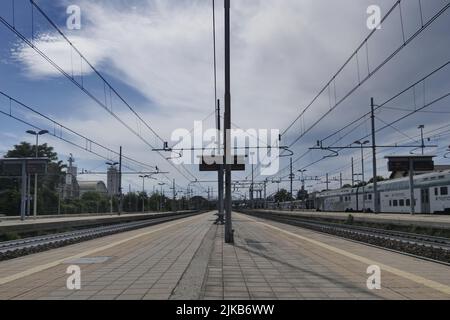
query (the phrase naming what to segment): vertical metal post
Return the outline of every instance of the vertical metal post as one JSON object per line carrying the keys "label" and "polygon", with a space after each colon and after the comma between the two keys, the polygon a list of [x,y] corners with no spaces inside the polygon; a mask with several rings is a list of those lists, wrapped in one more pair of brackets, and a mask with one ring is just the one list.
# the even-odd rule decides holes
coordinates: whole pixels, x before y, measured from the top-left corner
{"label": "vertical metal post", "polygon": [[29,218],[31,211],[31,175],[29,174],[27,174],[27,193],[26,191],[27,197],[27,205],[26,214]]}
{"label": "vertical metal post", "polygon": [[[35,219],[37,215],[37,190],[38,186],[37,181],[38,175],[39,174],[35,173],[34,178],[34,193],[33,204],[34,204],[33,211],[33,215]],[[39,134],[40,133],[36,133],[36,153],[35,157],[38,158]]]}
{"label": "vertical metal post", "polygon": [[354,170],[354,160],[352,156],[351,160],[351,164],[352,178],[352,186],[353,188],[355,184],[354,175],[355,177]]}
{"label": "vertical metal post", "polygon": [[424,125],[420,125],[419,128],[421,132],[421,145],[422,155],[424,155],[425,144],[424,140],[424,136],[423,131],[425,127]]}
{"label": "vertical metal post", "polygon": [[267,183],[268,182],[267,177],[264,182],[264,209],[267,209]]}
{"label": "vertical metal post", "polygon": [[371,114],[372,144],[373,172],[373,196],[375,213],[379,213],[380,212],[380,208],[379,207],[380,203],[378,191],[377,172],[376,146],[376,141],[375,118],[374,109],[375,105],[374,102],[374,98],[371,98]]}
{"label": "vertical metal post", "polygon": [[58,215],[62,214],[61,213],[61,197],[63,190],[63,188],[62,187],[58,187]]}
{"label": "vertical metal post", "polygon": [[293,201],[294,197],[293,192],[293,182],[294,176],[293,171],[293,167],[292,156],[290,159],[290,177],[289,175],[290,181],[290,193],[291,199],[290,210],[293,210]]}
{"label": "vertical metal post", "polygon": [[365,187],[365,177],[364,158],[364,146],[365,145],[361,144],[361,167],[362,185],[362,192],[363,196],[362,201],[363,201],[362,206],[362,211],[365,212],[365,204],[366,200]]}
{"label": "vertical metal post", "polygon": [[220,106],[220,100],[217,100],[217,128],[219,136],[218,139],[218,153],[222,160],[222,164],[219,164],[218,177],[218,224],[223,224],[224,222],[224,169],[223,162],[224,156],[225,155],[220,152],[221,147],[220,138],[221,125]]}
{"label": "vertical metal post", "polygon": [[25,161],[22,161],[21,183],[22,183],[21,190],[21,208],[20,206],[21,214],[21,218],[22,222],[25,218],[26,206],[26,189],[27,185],[26,170],[26,165]]}
{"label": "vertical metal post", "polygon": [[252,177],[250,190],[250,194],[251,208],[253,209],[255,208],[254,201],[254,171],[253,158],[252,161],[252,166],[251,164],[252,170]]}
{"label": "vertical metal post", "polygon": [[410,211],[411,215],[414,215],[415,213],[415,205],[414,186],[414,163],[413,158],[410,157],[409,160],[409,174],[410,194]]}
{"label": "vertical metal post", "polygon": [[172,207],[172,211],[175,212],[177,211],[176,206],[176,186],[175,179],[173,179],[173,196]]}
{"label": "vertical metal post", "polygon": [[330,174],[326,173],[326,189],[328,192],[329,188],[329,175]]}
{"label": "vertical metal post", "polygon": [[145,176],[143,176],[142,179],[143,179],[142,196],[142,213],[145,213],[145,200],[144,196],[145,188]]}
{"label": "vertical metal post", "polygon": [[234,242],[233,235],[231,211],[232,211],[232,201],[231,178],[231,131],[231,90],[230,67],[230,0],[224,0],[225,14],[224,13],[225,33],[225,106],[224,129],[225,137],[224,141],[225,147],[225,196],[226,200],[225,209],[225,242],[230,244]]}
{"label": "vertical metal post", "polygon": [[342,190],[343,186],[343,177],[341,172],[340,174],[340,187]]}
{"label": "vertical metal post", "polygon": [[119,206],[118,215],[120,216],[122,212],[123,205],[123,201],[122,182],[122,146],[120,146],[119,163]]}

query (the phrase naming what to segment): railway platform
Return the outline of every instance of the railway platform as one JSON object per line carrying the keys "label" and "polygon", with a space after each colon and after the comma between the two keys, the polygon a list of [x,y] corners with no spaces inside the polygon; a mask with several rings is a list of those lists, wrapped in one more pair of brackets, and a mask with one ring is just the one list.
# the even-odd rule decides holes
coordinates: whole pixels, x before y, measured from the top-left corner
{"label": "railway platform", "polygon": [[[236,299],[242,300],[289,299],[301,300],[306,299],[450,299],[450,272],[448,266],[431,262],[335,237],[280,223],[233,213],[233,226],[235,230],[235,245],[228,245],[223,243],[223,226],[214,225],[214,211],[196,216],[88,241],[48,251],[0,262],[0,299],[66,299],[85,300],[89,299],[110,300],[186,300],[203,299],[207,300]],[[369,266],[378,266],[381,270],[381,289],[370,290],[367,286],[367,281],[370,276],[367,272]],[[78,266],[80,270],[80,290],[68,289],[67,280],[70,275],[66,273],[69,266]]]}
{"label": "railway platform", "polygon": [[427,228],[450,229],[450,215],[414,214],[416,215],[405,214],[383,213],[378,214],[370,213],[340,212],[322,212],[310,211],[270,210],[258,209],[255,211],[262,212],[277,213],[285,215],[292,215],[305,218],[337,220],[343,221],[347,220],[349,215],[353,216],[354,221],[382,224],[388,224],[404,226],[415,226]]}
{"label": "railway platform", "polygon": [[[156,217],[160,217],[172,214],[174,214],[173,212],[166,212],[162,213],[129,213],[118,215],[117,213],[113,214],[92,214],[52,216],[39,216],[35,218],[29,217],[22,222],[19,217],[4,217],[0,218],[0,234],[10,232],[21,233],[50,230],[72,228],[100,225],[122,223],[126,222],[139,221],[150,219]],[[175,214],[178,214],[186,213],[189,211],[180,211]]]}

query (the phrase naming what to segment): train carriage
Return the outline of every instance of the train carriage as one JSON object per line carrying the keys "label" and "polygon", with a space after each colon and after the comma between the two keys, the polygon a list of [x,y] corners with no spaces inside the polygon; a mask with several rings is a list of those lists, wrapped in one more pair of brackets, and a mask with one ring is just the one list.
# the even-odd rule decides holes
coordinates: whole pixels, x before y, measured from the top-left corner
{"label": "train carriage", "polygon": [[[446,213],[450,214],[450,170],[419,175],[414,177],[414,189],[415,207],[417,213]],[[318,210],[325,211],[334,211],[338,212],[347,211],[359,211],[374,212],[373,183],[364,187],[341,189],[322,192],[318,194],[316,204]],[[394,180],[379,182],[378,188],[381,212],[394,213],[410,213],[410,202],[409,177]]]}

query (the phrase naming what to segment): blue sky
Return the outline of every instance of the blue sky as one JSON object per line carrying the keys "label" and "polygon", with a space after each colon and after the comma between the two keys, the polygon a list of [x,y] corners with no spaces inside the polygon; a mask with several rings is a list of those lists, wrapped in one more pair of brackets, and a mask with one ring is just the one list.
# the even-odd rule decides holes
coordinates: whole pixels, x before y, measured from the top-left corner
{"label": "blue sky", "polygon": [[[195,120],[202,120],[213,111],[214,95],[212,79],[212,58],[211,1],[140,0],[132,1],[56,1],[42,0],[36,2],[86,57],[164,140],[169,141],[171,133],[178,128],[191,129]],[[337,70],[370,31],[366,28],[367,6],[378,3],[384,15],[395,1],[391,0],[368,1],[294,0],[244,0],[232,3],[232,74],[233,122],[245,129],[250,128],[285,129]],[[122,144],[126,155],[169,171],[181,187],[186,187],[188,180],[156,154],[72,83],[26,45],[1,23],[0,26],[0,90],[77,131],[115,150]],[[292,148],[297,157],[321,139],[368,111],[370,97],[374,96],[379,103],[386,100],[447,61],[450,55],[449,13],[445,12],[432,25],[409,44],[333,112]],[[417,143],[418,124],[425,124],[427,132],[448,124],[448,98],[428,108],[426,113],[419,113],[381,132],[378,140],[383,144],[393,144],[406,139],[405,143]],[[69,72],[80,70],[68,46],[38,13],[34,12],[35,45]],[[371,66],[377,65],[402,42],[399,16],[396,12],[369,43]],[[63,161],[73,152],[79,168],[105,170],[104,161],[86,151],[78,150],[49,136],[43,139],[55,147]],[[33,141],[23,133],[29,127],[0,114],[0,152],[4,152],[20,140]],[[308,168],[308,175],[321,176],[325,173],[349,175],[349,160],[353,155],[357,160],[359,152],[343,152],[342,157],[326,160]],[[425,91],[415,88],[417,105],[424,91],[427,102],[449,91],[449,73],[447,68],[427,81]],[[327,110],[327,97],[321,97],[318,102],[283,138],[283,144],[288,144]],[[391,104],[397,110],[387,109],[378,114],[377,127],[405,114],[407,109],[414,108],[411,90]],[[115,98],[112,109],[154,146],[161,147],[161,142],[143,126],[138,124],[127,108]],[[15,0],[15,23],[18,30],[29,38],[31,34],[31,11],[29,1]],[[403,1],[404,27],[406,38],[421,27],[417,1]],[[223,97],[223,37],[221,1],[217,1],[218,98]],[[441,155],[450,142],[444,128],[430,134],[432,144],[438,144],[439,148],[426,151],[438,154],[437,163],[448,162]],[[68,30],[66,26],[66,7],[73,4],[81,7],[82,30]],[[83,80],[86,87],[104,100],[104,85],[85,66]],[[354,84],[356,65],[352,64],[337,81],[337,95],[342,95]],[[425,22],[449,1],[431,0],[422,5]],[[323,153],[313,152],[296,163],[295,169],[300,169],[321,158]],[[367,133],[369,128],[366,123],[344,139],[341,144],[348,144]],[[1,1],[0,16],[12,24],[11,1]],[[199,179],[216,179],[211,175],[199,173],[196,166],[185,166]],[[46,125],[28,112],[19,114],[35,124]],[[138,179],[126,178],[134,190],[142,186]],[[9,110],[9,102],[0,96],[0,110]],[[214,119],[210,117],[204,122],[204,127],[214,127]],[[387,175],[385,162],[379,161],[381,173]],[[250,176],[248,172],[236,174],[236,179]],[[99,176],[86,176],[87,179],[105,179]],[[281,168],[286,166],[288,159],[282,159]],[[367,160],[367,176],[372,167]],[[325,185],[315,185],[310,189],[320,189]],[[364,64],[364,56],[360,55],[361,68]],[[285,171],[275,178],[286,176]]]}

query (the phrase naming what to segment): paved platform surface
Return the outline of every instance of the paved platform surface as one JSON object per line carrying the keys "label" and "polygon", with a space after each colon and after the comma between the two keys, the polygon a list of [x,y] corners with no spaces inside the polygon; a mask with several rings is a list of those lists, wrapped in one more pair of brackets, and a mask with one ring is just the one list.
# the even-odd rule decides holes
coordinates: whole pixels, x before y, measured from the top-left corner
{"label": "paved platform surface", "polygon": [[328,218],[342,220],[346,220],[350,214],[354,217],[355,221],[362,221],[380,223],[390,223],[400,225],[410,226],[411,225],[427,227],[450,229],[450,215],[428,215],[418,214],[414,215],[406,214],[391,214],[385,213],[381,214],[345,212],[340,213],[336,212],[326,212],[304,211],[274,210],[266,210],[258,209],[257,212],[269,212],[300,216],[308,218]]}
{"label": "paved platform surface", "polygon": [[96,225],[104,223],[116,223],[130,221],[144,220],[156,216],[171,214],[167,212],[162,213],[146,213],[126,214],[118,215],[117,213],[113,214],[89,215],[81,215],[47,216],[35,218],[30,217],[23,221],[22,221],[16,217],[7,219],[1,218],[0,221],[0,233],[13,232],[24,232],[48,230],[58,228],[74,227],[90,225]]}
{"label": "paved platform surface", "polygon": [[[235,236],[235,246],[223,244],[223,226],[214,225],[214,212],[197,216],[110,236],[7,261],[0,262],[0,299],[74,299],[78,300],[95,299],[107,300],[136,299],[305,299],[450,299],[450,267],[429,262],[295,227],[233,213]],[[81,269],[81,290],[68,290],[66,286],[67,277],[66,270],[69,265],[78,265]],[[381,290],[368,290],[366,284],[369,275],[365,272],[370,265],[378,265],[381,269]]]}

